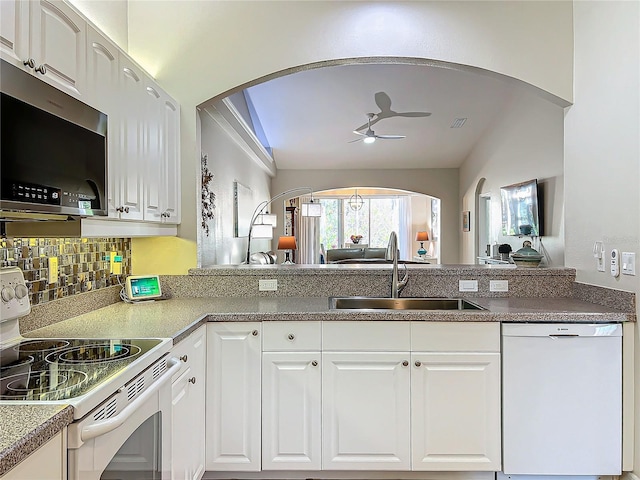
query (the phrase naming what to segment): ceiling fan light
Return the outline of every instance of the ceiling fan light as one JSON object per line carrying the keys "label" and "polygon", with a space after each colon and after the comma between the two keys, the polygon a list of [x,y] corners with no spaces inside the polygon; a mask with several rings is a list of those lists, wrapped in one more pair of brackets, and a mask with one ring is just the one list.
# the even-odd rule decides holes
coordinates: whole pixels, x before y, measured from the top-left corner
{"label": "ceiling fan light", "polygon": [[366,136],[363,140],[364,143],[370,144],[375,142],[376,138],[373,136]]}

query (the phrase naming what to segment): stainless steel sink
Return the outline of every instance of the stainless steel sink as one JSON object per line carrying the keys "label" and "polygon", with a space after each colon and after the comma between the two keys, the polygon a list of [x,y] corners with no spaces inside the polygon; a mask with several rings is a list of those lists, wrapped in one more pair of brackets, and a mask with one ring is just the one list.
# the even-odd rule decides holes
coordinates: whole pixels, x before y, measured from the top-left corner
{"label": "stainless steel sink", "polygon": [[484,308],[469,301],[459,298],[420,298],[414,297],[400,298],[378,297],[329,297],[329,305],[331,309],[375,310],[484,310]]}

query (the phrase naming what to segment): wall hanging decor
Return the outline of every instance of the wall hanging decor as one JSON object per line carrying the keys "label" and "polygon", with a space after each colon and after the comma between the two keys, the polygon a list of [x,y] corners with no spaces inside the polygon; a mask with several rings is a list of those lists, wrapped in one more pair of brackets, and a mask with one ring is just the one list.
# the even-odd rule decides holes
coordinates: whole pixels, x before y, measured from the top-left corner
{"label": "wall hanging decor", "polygon": [[209,169],[207,164],[208,158],[207,154],[201,154],[201,201],[202,215],[201,226],[207,236],[209,236],[210,232],[209,221],[214,218],[215,203],[216,195],[211,189],[211,185],[214,175]]}
{"label": "wall hanging decor", "polygon": [[462,214],[462,231],[465,232],[469,232],[470,230],[470,211],[463,211]]}

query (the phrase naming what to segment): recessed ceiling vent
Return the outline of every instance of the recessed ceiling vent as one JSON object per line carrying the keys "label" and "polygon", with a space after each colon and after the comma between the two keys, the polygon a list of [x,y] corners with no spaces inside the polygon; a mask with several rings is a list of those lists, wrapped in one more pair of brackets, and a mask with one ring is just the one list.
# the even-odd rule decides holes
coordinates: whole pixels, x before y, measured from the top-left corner
{"label": "recessed ceiling vent", "polygon": [[450,128],[461,128],[464,124],[466,122],[467,118],[456,118]]}

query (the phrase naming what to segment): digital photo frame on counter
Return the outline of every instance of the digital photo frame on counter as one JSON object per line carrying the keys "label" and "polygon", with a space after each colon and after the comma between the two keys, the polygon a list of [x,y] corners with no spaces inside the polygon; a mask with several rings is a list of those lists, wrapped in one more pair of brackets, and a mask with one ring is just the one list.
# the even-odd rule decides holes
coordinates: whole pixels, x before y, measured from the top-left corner
{"label": "digital photo frame on counter", "polygon": [[159,277],[158,275],[142,275],[138,276],[130,276],[126,278],[125,288],[128,299],[133,302],[137,302],[157,299],[162,297],[162,292]]}

